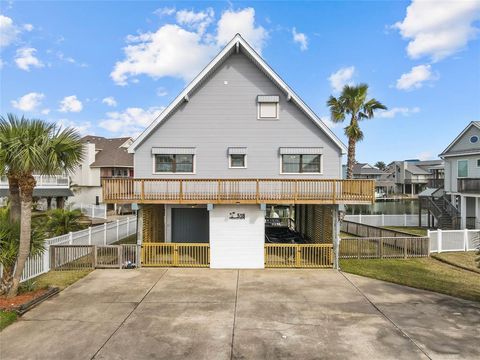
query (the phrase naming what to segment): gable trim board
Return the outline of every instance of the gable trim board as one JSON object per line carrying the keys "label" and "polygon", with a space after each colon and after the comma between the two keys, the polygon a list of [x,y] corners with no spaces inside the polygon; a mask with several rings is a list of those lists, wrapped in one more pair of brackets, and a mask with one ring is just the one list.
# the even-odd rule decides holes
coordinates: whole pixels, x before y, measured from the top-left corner
{"label": "gable trim board", "polygon": [[189,94],[202,84],[208,77],[211,74],[233,53],[242,50],[246,56],[270,78],[286,95],[288,100],[296,104],[306,115],[317,126],[336,144],[343,154],[347,153],[347,148],[340,140],[322,121],[301,99],[275,72],[260,56],[238,33],[220,52],[192,81],[174,100],[137,138],[128,149],[129,153],[134,153],[136,148],[138,148],[157,127],[164,121],[183,103],[189,99]]}
{"label": "gable trim board", "polygon": [[[473,126],[477,127],[480,131],[480,121],[473,121],[465,127],[465,128],[449,145],[440,155],[439,153],[439,157],[444,157],[450,155],[447,154],[452,147],[458,142],[469,129]],[[462,155],[464,154],[455,154],[455,156]],[[454,156],[453,153],[451,156]]]}

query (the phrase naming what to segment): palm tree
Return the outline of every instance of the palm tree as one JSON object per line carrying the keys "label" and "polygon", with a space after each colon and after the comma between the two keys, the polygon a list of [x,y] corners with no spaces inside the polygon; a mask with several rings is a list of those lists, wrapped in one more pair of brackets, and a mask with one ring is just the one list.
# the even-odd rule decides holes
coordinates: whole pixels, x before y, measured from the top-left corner
{"label": "palm tree", "polygon": [[[18,256],[20,232],[20,222],[12,222],[10,218],[10,207],[0,208],[0,264],[2,265],[3,269],[2,277],[0,283],[0,295],[8,293],[13,279],[15,264]],[[39,255],[45,251],[44,242],[44,234],[40,226],[33,226],[31,238],[30,253],[31,256]]]}
{"label": "palm tree", "polygon": [[21,214],[20,221],[21,225],[19,251],[14,274],[8,296],[15,296],[18,291],[18,287],[25,264],[29,254],[31,237],[31,216],[33,196],[33,191],[36,185],[34,173],[45,175],[53,175],[70,171],[79,164],[82,158],[82,146],[79,135],[74,129],[57,129],[55,125],[47,123],[41,120],[31,120],[23,118],[19,119],[15,116],[10,114],[6,118],[0,118],[0,132],[14,135],[9,137],[0,134],[0,139],[7,138],[2,146],[2,150],[0,154],[0,168],[8,174],[13,174],[18,181],[20,192]]}
{"label": "palm tree", "polygon": [[343,122],[348,114],[350,117],[350,123],[345,128],[345,133],[348,138],[347,179],[353,178],[353,166],[355,162],[355,157],[356,143],[363,139],[363,133],[358,125],[360,120],[373,118],[375,110],[385,110],[388,108],[374,98],[367,100],[368,88],[367,83],[354,86],[345,85],[340,96],[337,98],[330,96],[327,103],[330,109],[332,121],[336,123]]}
{"label": "palm tree", "polygon": [[48,234],[53,237],[69,233],[70,232],[81,230],[84,226],[80,222],[82,215],[81,211],[77,209],[72,210],[68,209],[56,209],[49,211],[47,223],[46,225]]}
{"label": "palm tree", "polygon": [[385,162],[381,161],[377,161],[379,162],[376,162],[374,166],[378,168],[378,169],[383,171],[386,170],[387,166],[386,166]]}

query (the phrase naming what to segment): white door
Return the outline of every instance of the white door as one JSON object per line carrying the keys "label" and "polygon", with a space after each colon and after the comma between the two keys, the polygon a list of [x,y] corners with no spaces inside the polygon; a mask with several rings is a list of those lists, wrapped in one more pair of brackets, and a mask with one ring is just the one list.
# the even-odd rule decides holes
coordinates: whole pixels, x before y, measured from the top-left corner
{"label": "white door", "polygon": [[216,268],[253,269],[264,268],[264,243],[265,221],[265,212],[261,210],[259,205],[214,205],[214,209],[210,211],[210,268]]}

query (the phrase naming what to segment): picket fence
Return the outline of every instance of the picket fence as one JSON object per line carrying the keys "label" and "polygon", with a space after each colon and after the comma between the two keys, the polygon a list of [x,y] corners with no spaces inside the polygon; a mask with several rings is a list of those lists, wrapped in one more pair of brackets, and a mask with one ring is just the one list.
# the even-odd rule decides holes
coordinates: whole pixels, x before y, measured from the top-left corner
{"label": "picket fence", "polygon": [[95,205],[91,204],[81,204],[77,205],[74,205],[73,208],[79,209],[82,213],[83,214],[93,219],[94,218],[103,219],[107,219],[107,209],[106,204]]}
{"label": "picket fence", "polygon": [[480,245],[480,230],[439,230],[433,231],[428,231],[428,236],[430,239],[430,253],[454,252],[463,251],[475,251]]}
{"label": "picket fence", "polygon": [[[25,281],[47,272],[50,270],[50,245],[108,245],[128,237],[135,234],[137,230],[137,224],[136,217],[129,217],[127,218],[106,223],[102,225],[95,226],[79,231],[70,233],[45,240],[46,251],[42,254],[35,256],[28,257],[22,276],[21,281]],[[1,267],[0,270],[1,275]]]}
{"label": "picket fence", "polygon": [[[379,227],[384,226],[402,226],[406,227],[419,226],[419,219],[418,214],[401,214],[389,215],[385,214],[369,215],[365,215],[360,214],[356,215],[345,215],[344,219],[348,221]],[[422,214],[422,225],[426,225],[428,220],[427,214]]]}

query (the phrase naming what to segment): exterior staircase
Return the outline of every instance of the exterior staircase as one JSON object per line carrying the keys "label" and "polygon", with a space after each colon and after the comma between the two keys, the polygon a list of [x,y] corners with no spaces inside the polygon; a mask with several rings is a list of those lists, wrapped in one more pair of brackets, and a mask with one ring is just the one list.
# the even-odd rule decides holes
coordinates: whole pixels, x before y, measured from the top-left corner
{"label": "exterior staircase", "polygon": [[460,213],[458,209],[452,204],[446,196],[442,188],[436,190],[429,196],[423,196],[419,197],[421,204],[422,208],[428,209],[437,221],[437,227],[443,230],[453,230],[460,229]]}

